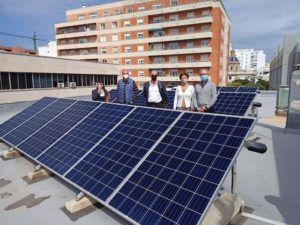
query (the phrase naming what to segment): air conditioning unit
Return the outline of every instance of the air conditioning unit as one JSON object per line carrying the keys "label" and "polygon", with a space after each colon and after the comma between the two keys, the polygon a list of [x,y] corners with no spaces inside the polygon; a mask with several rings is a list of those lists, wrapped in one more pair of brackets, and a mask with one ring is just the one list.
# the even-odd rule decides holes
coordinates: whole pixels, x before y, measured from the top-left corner
{"label": "air conditioning unit", "polygon": [[76,82],[70,82],[69,85],[70,83],[70,88],[76,88]]}
{"label": "air conditioning unit", "polygon": [[64,88],[64,83],[57,83],[57,88]]}

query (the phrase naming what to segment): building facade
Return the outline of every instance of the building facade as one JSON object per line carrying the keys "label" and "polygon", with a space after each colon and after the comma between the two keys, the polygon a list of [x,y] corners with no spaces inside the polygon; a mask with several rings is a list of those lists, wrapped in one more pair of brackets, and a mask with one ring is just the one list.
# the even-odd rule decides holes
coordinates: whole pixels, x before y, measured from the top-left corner
{"label": "building facade", "polygon": [[57,57],[56,41],[55,43],[55,41],[51,41],[45,46],[38,47],[38,54],[39,56],[52,57]]}
{"label": "building facade", "polygon": [[243,70],[255,70],[259,73],[265,65],[266,61],[266,56],[262,50],[246,49],[235,49],[235,53],[238,59],[239,59],[240,65]]}
{"label": "building facade", "polygon": [[66,22],[55,24],[58,56],[71,59],[94,61],[104,63],[121,64],[121,69],[127,69],[135,80],[139,83],[149,80],[148,76],[151,69],[155,69],[159,71],[162,80],[167,82],[178,81],[178,74],[185,72],[191,75],[191,81],[199,81],[199,70],[207,67],[211,80],[220,85],[225,85],[227,80],[230,36],[230,21],[221,1],[211,0],[165,0],[161,1],[153,0],[127,0],[66,11]]}
{"label": "building facade", "polygon": [[0,46],[0,52],[7,52],[21,54],[32,55],[36,55],[36,52],[32,50],[19,47],[11,46]]}
{"label": "building facade", "polygon": [[290,85],[290,80],[292,72],[296,70],[295,64],[300,64],[300,51],[298,47],[298,43],[297,36],[295,35],[286,35],[283,42],[276,53],[275,54],[270,64],[270,89],[278,90],[279,86],[282,85]]}

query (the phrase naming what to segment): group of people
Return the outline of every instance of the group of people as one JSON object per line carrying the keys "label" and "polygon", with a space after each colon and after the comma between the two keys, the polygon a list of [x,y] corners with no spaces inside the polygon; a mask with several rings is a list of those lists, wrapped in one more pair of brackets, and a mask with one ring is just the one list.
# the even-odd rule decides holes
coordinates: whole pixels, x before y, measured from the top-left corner
{"label": "group of people", "polygon": [[[214,104],[217,97],[216,85],[208,79],[208,72],[205,68],[200,71],[200,82],[194,86],[188,83],[189,75],[186,73],[180,74],[180,85],[177,86],[174,99],[173,109],[177,110],[207,112],[214,112]],[[168,99],[167,98],[167,91],[163,82],[157,79],[159,73],[155,70],[151,70],[151,81],[144,83],[143,92],[148,107],[166,108]],[[127,70],[124,70],[122,79],[118,81],[116,94],[118,102],[124,104],[130,104],[135,105],[139,94],[137,85],[134,80],[130,78]],[[92,90],[92,99],[96,101],[101,101],[110,102],[111,98],[108,91],[105,88],[103,81],[98,80],[96,89]]]}

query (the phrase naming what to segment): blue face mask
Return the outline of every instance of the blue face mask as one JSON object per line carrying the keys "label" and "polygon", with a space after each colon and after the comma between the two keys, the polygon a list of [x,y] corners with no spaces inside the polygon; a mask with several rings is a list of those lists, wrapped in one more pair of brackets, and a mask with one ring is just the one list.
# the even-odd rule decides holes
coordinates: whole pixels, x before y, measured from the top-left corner
{"label": "blue face mask", "polygon": [[208,81],[208,75],[204,74],[202,75],[200,75],[200,80],[203,81]]}

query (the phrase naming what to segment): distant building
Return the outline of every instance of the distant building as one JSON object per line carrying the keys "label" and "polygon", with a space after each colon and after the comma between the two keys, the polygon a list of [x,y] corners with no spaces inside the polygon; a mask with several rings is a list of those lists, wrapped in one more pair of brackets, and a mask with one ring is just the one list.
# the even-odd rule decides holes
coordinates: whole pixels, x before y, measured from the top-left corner
{"label": "distant building", "polygon": [[40,56],[53,57],[57,57],[57,54],[56,41],[51,41],[45,46],[38,47],[38,55]]}
{"label": "distant building", "polygon": [[119,64],[122,69],[127,69],[137,83],[141,84],[149,80],[149,70],[154,69],[160,73],[162,81],[173,83],[178,81],[178,75],[185,72],[191,75],[190,81],[199,81],[199,72],[201,68],[208,68],[211,79],[219,85],[225,85],[227,79],[230,36],[231,23],[221,0],[188,0],[184,1],[174,0],[125,0],[66,11],[66,22],[55,24],[58,57],[72,59],[85,60],[106,63]]}
{"label": "distant building", "polygon": [[237,57],[234,50],[232,50],[231,53],[231,55],[229,59],[229,70],[228,79],[228,83],[230,83],[236,80],[244,80],[255,81],[256,79],[257,71],[254,69],[249,69],[247,70],[242,68],[240,65],[239,59]]}
{"label": "distant building", "polygon": [[282,85],[290,85],[290,80],[292,72],[296,70],[295,64],[300,64],[300,50],[298,47],[298,43],[297,36],[295,35],[286,35],[283,42],[276,53],[275,54],[270,64],[270,89],[273,89],[278,90],[279,86]]}
{"label": "distant building", "polygon": [[235,49],[235,53],[240,62],[240,65],[243,70],[255,70],[259,73],[262,67],[264,67],[266,62],[266,56],[264,53],[264,51],[260,50],[257,51],[253,49]]}
{"label": "distant building", "polygon": [[259,73],[257,78],[265,81],[269,81],[270,75],[270,63],[266,63],[264,67],[262,67]]}
{"label": "distant building", "polygon": [[36,52],[32,50],[27,49],[19,47],[11,46],[0,46],[0,52],[8,52],[12,53],[23,54],[36,55]]}

